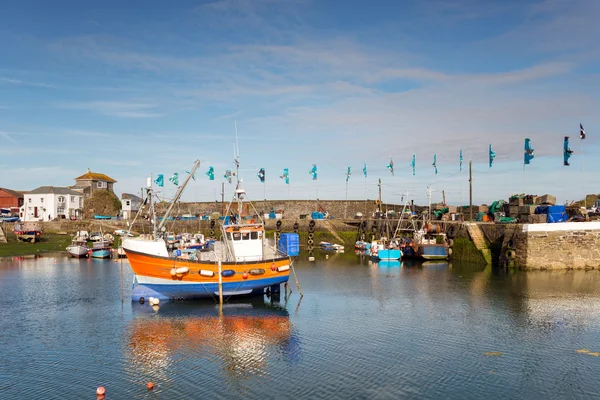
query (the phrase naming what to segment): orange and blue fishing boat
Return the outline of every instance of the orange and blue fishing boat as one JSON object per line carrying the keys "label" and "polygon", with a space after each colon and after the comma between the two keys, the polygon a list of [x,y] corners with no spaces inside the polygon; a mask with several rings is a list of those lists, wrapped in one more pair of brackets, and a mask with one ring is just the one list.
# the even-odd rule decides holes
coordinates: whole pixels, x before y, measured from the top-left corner
{"label": "orange and blue fishing boat", "polygon": [[[197,160],[184,184],[179,188],[172,202],[152,235],[124,239],[122,246],[126,254],[134,274],[132,301],[138,301],[143,298],[155,297],[161,300],[218,297],[220,284],[223,296],[245,295],[263,293],[268,289],[274,293],[280,292],[280,284],[288,282],[291,263],[289,256],[280,252],[275,247],[270,246],[265,235],[264,222],[260,219],[243,222],[242,212],[246,194],[238,178],[233,198],[227,208],[226,217],[219,222],[222,240],[214,241],[209,251],[169,249],[164,228],[173,205],[178,201],[185,187],[201,163]],[[154,216],[152,181],[148,180],[147,191],[151,212]],[[239,172],[239,161],[236,156],[235,162]]]}

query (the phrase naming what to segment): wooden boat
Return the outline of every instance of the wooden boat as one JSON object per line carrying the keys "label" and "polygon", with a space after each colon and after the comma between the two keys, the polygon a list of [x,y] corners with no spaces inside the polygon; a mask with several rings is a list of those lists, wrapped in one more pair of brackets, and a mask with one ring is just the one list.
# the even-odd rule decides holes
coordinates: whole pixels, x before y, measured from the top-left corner
{"label": "wooden boat", "polygon": [[110,258],[111,254],[111,250],[109,241],[105,240],[99,240],[101,241],[97,241],[92,244],[91,253],[91,257],[96,258]]}
{"label": "wooden boat", "polygon": [[[237,223],[243,220],[242,211],[246,194],[238,178],[232,201],[228,205],[226,214],[228,218],[222,219],[220,228],[223,240],[214,242],[211,251],[199,251],[191,249],[177,249],[170,251],[167,241],[167,236],[162,230],[168,220],[169,214],[193,175],[201,163],[196,161],[184,184],[180,186],[159,225],[154,227],[154,233],[150,237],[126,238],[123,242],[123,246],[134,274],[132,300],[137,301],[143,298],[155,297],[161,300],[172,298],[197,298],[218,296],[220,284],[223,296],[242,295],[264,292],[267,287],[272,292],[280,292],[280,284],[288,281],[291,262],[289,257],[281,254],[267,243],[263,221],[250,223]],[[152,215],[155,215],[154,210],[152,182],[148,183],[147,191]],[[236,166],[239,171],[239,161],[236,156]]]}
{"label": "wooden boat", "polygon": [[84,257],[88,257],[89,255],[90,249],[87,245],[86,240],[81,238],[76,238],[72,240],[72,244],[66,247],[67,252],[72,256],[77,258]]}

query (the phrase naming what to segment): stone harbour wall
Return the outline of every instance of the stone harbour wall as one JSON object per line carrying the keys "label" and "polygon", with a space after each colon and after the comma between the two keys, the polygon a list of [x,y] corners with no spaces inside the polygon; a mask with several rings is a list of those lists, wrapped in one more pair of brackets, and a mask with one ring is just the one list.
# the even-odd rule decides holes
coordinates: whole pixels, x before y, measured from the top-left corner
{"label": "stone harbour wall", "polygon": [[600,222],[567,222],[569,223],[535,224],[526,224],[522,226],[522,231],[515,235],[516,241],[516,262],[521,267],[527,269],[595,269],[600,268]]}

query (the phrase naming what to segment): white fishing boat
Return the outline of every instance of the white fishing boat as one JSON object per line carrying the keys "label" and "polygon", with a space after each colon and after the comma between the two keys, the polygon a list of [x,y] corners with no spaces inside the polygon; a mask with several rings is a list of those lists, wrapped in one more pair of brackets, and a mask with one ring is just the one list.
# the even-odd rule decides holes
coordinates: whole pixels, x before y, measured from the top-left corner
{"label": "white fishing boat", "polygon": [[72,256],[78,258],[84,257],[88,257],[90,249],[87,245],[86,240],[78,237],[76,237],[69,246],[66,247],[67,252]]}

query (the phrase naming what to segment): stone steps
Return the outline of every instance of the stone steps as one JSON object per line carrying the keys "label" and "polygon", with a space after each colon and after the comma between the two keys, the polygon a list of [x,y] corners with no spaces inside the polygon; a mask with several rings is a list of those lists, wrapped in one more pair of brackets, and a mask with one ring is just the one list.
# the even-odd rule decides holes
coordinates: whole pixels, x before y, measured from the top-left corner
{"label": "stone steps", "polygon": [[492,264],[492,256],[491,251],[488,247],[487,242],[480,228],[477,224],[471,223],[466,224],[467,231],[472,241],[476,247],[481,253],[483,257],[487,264]]}
{"label": "stone steps", "polygon": [[1,226],[0,227],[0,243],[7,243],[7,240],[3,230]]}

